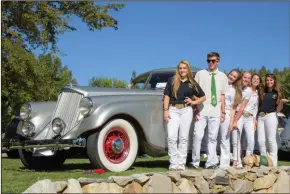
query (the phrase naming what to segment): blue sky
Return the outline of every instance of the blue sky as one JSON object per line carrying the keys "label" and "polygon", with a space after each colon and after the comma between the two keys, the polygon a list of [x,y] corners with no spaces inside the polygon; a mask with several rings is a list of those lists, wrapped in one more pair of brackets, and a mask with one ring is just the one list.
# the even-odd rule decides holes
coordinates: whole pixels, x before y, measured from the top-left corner
{"label": "blue sky", "polygon": [[72,23],[78,30],[73,32],[68,32],[60,36],[58,46],[65,55],[61,57],[63,65],[67,65],[80,85],[88,85],[89,79],[97,76],[114,77],[129,82],[133,69],[138,74],[156,68],[175,67],[180,60],[188,60],[191,64],[200,68],[207,68],[206,53],[213,51],[219,52],[221,56],[219,69],[228,71],[233,68],[260,68],[262,64],[271,69],[289,67],[289,32],[290,2],[219,2],[215,3],[209,2],[176,2],[172,1],[156,2],[147,2],[128,2],[122,10],[111,13],[119,21],[119,27],[117,31],[107,28],[100,31],[91,32],[81,20],[73,17]]}

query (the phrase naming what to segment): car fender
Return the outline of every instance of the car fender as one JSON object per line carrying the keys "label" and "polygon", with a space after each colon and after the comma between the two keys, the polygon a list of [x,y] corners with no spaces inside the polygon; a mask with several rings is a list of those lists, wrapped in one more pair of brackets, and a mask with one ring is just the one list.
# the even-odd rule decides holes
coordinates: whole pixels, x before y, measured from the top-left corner
{"label": "car fender", "polygon": [[[32,112],[31,113],[31,117],[28,121],[32,123],[35,127],[35,134],[34,138],[38,136],[37,135],[43,131],[50,122],[55,108],[56,106],[56,102],[54,101],[50,101],[46,102],[32,102],[28,103],[31,105]],[[17,134],[23,136],[21,125],[22,125],[23,121],[21,120],[18,125],[17,130]]]}
{"label": "car fender", "polygon": [[[103,104],[96,108],[94,112],[87,117],[83,119],[78,128],[78,130],[71,131],[70,133],[66,135],[65,139],[69,138],[70,137],[77,137],[86,132],[94,130],[100,130],[101,125],[102,126],[112,118],[115,116],[120,115],[127,115],[131,117],[137,121],[144,130],[148,125],[147,108],[147,107],[145,102],[139,101],[115,101],[117,102],[112,102],[107,104]],[[146,133],[146,131],[143,132]]]}

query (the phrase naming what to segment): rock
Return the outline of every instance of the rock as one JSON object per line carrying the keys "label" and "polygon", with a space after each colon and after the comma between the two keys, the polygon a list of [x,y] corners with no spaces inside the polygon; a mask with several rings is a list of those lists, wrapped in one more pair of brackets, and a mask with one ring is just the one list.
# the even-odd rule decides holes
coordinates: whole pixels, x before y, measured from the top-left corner
{"label": "rock", "polygon": [[57,193],[60,193],[61,192],[67,187],[68,183],[67,181],[58,181],[51,183],[53,184],[55,188]]}
{"label": "rock", "polygon": [[279,166],[278,168],[282,170],[289,171],[290,171],[290,166]]}
{"label": "rock", "polygon": [[202,171],[202,176],[206,179],[211,179],[215,178],[216,174],[213,178],[212,176],[213,176],[215,171],[211,169],[206,169]]}
{"label": "rock", "polygon": [[264,168],[258,169],[257,168],[256,173],[258,177],[263,177],[265,175],[269,174],[270,168],[269,168],[264,167]]}
{"label": "rock", "polygon": [[264,176],[264,173],[260,171],[258,171],[257,173],[256,171],[256,175],[259,179],[260,178]]}
{"label": "rock", "polygon": [[182,178],[193,178],[198,176],[202,176],[202,173],[200,171],[192,170],[188,170],[186,171],[182,171],[181,174],[180,174]]}
{"label": "rock", "polygon": [[224,177],[220,177],[218,176],[214,179],[214,183],[217,185],[222,185],[226,186],[230,184],[229,181],[229,179]]}
{"label": "rock", "polygon": [[203,177],[195,177],[195,180],[194,185],[197,189],[199,192],[200,193],[208,193],[210,192],[209,187],[209,183],[206,181],[205,181]]}
{"label": "rock", "polygon": [[245,178],[248,180],[254,182],[252,181],[256,181],[255,180],[257,177],[258,176],[254,173],[249,173],[245,175]]}
{"label": "rock", "polygon": [[153,174],[158,174],[166,176],[168,176],[169,172],[157,172]]}
{"label": "rock", "polygon": [[57,193],[55,186],[51,181],[50,179],[46,179],[38,181],[25,190],[23,193]]}
{"label": "rock", "polygon": [[277,178],[274,174],[268,174],[270,175],[266,175],[262,178],[259,178],[254,181],[254,191],[256,191],[262,189],[267,189],[271,187],[271,185],[272,187]]}
{"label": "rock", "polygon": [[248,172],[256,173],[256,171],[260,168],[254,167],[250,169],[248,169]]}
{"label": "rock", "polygon": [[239,179],[235,181],[234,181],[231,186],[232,190],[233,188],[234,193],[249,193],[253,191],[253,183],[247,180],[243,180]]}
{"label": "rock", "polygon": [[82,188],[82,192],[80,193],[123,193],[123,188],[118,185],[119,184],[113,183],[107,183],[104,182],[100,183],[93,183],[86,185]]}
{"label": "rock", "polygon": [[68,179],[68,184],[67,188],[62,192],[64,193],[83,193],[80,183],[75,179]]}
{"label": "rock", "polygon": [[227,171],[220,169],[216,169],[215,172],[216,176],[221,177],[225,177],[227,175]]}
{"label": "rock", "polygon": [[264,165],[260,166],[260,169],[262,169],[269,172],[272,168],[273,167],[262,166]]}
{"label": "rock", "polygon": [[234,193],[234,191],[230,186],[226,186],[225,189],[224,194],[230,194]]}
{"label": "rock", "polygon": [[215,184],[215,180],[210,180],[209,178],[208,182],[209,184],[209,188],[212,189],[213,189]]}
{"label": "rock", "polygon": [[180,189],[173,183],[172,182],[173,193],[182,193]]}
{"label": "rock", "polygon": [[139,183],[135,182],[130,183],[132,184],[127,185],[124,189],[123,193],[142,193],[142,187]]}
{"label": "rock", "polygon": [[130,176],[134,179],[132,180],[142,185],[144,185],[149,179],[149,177],[143,174],[134,174]]}
{"label": "rock", "polygon": [[220,185],[214,185],[213,191],[211,192],[216,193],[223,193],[226,189],[224,186]]}
{"label": "rock", "polygon": [[270,188],[266,189],[262,189],[257,191],[253,191],[252,193],[273,193],[273,190],[271,186]]}
{"label": "rock", "polygon": [[275,184],[274,182],[273,188],[273,192],[276,193],[290,193],[290,176],[283,170],[282,170],[279,175],[277,180]]}
{"label": "rock", "polygon": [[112,180],[120,186],[123,187],[132,182],[133,180],[133,178],[129,176],[112,176],[108,178],[109,180],[112,179],[114,179]]}
{"label": "rock", "polygon": [[168,175],[169,179],[170,177],[172,181],[176,183],[177,182],[181,179],[180,172],[169,172]]}
{"label": "rock", "polygon": [[273,168],[272,167],[271,172],[275,174],[279,174],[281,171],[282,170],[277,168]]}
{"label": "rock", "polygon": [[232,167],[228,168],[227,167],[227,171],[234,177],[241,178],[247,174],[247,170],[245,169],[236,169]]}
{"label": "rock", "polygon": [[143,175],[147,176],[151,176],[155,173],[153,172],[149,172],[147,173],[143,173]]}
{"label": "rock", "polygon": [[180,189],[182,193],[198,193],[197,189],[194,186],[190,181],[184,178],[181,178],[179,182],[177,184],[178,188]]}
{"label": "rock", "polygon": [[164,175],[158,174],[153,174],[143,187],[143,192],[146,193],[172,193],[173,191],[172,187],[171,180],[170,178]]}
{"label": "rock", "polygon": [[81,177],[77,179],[81,185],[91,184],[92,183],[99,183],[103,182],[108,183],[113,183],[114,181],[113,179],[109,179],[93,178],[87,178]]}

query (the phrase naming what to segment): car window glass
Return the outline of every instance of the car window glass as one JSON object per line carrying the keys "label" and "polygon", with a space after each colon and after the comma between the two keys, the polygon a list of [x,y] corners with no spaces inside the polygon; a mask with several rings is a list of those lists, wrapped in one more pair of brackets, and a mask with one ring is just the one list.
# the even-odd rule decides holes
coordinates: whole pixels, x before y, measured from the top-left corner
{"label": "car window glass", "polygon": [[134,89],[143,89],[146,82],[149,76],[149,74],[144,74],[146,75],[136,78],[133,82],[133,84],[131,88]]}
{"label": "car window glass", "polygon": [[[154,73],[151,78],[148,85],[147,84],[146,89],[165,89],[167,83],[169,78],[174,76],[175,72],[164,72],[162,73]],[[194,77],[196,73],[194,71],[193,76]]]}

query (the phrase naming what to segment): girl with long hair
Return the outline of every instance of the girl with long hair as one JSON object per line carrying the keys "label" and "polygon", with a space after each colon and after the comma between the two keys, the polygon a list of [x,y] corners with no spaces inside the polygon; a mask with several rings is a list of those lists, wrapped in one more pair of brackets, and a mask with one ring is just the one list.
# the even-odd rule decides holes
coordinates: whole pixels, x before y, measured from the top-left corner
{"label": "girl with long hair", "polygon": [[205,94],[198,84],[193,78],[192,73],[189,62],[184,60],[178,63],[174,77],[168,80],[164,93],[164,120],[167,124],[167,130],[168,136],[167,140],[168,144],[168,152],[170,165],[168,170],[185,170],[185,166],[186,162],[188,145],[188,140],[190,128],[193,117],[193,112],[192,105],[198,104],[206,100]]}
{"label": "girl with long hair", "polygon": [[235,113],[236,108],[240,103],[242,99],[242,83],[241,81],[242,75],[240,71],[236,69],[233,69],[228,75],[229,90],[225,95],[225,113],[226,113],[224,122],[220,124],[220,135],[221,141],[220,148],[221,152],[220,159],[220,168],[226,168],[230,166],[230,132],[229,127],[233,120]]}
{"label": "girl with long hair", "polygon": [[254,147],[254,125],[255,125],[254,121],[254,117],[256,117],[257,111],[254,107],[258,107],[257,103],[258,103],[257,95],[253,94],[253,91],[251,87],[252,73],[245,71],[242,76],[242,102],[238,105],[236,113],[233,117],[233,121],[230,125],[229,130],[232,131],[233,156],[234,158],[233,167],[238,168],[242,168],[241,151],[241,140],[243,129],[245,128],[246,135],[247,139],[247,147],[246,154],[252,154]]}
{"label": "girl with long hair", "polygon": [[264,89],[265,93],[262,96],[259,108],[258,119],[258,140],[260,155],[266,156],[266,138],[269,144],[269,154],[273,162],[273,166],[276,167],[278,159],[277,160],[278,148],[276,138],[277,129],[278,123],[277,112],[280,112],[283,108],[284,103],[289,102],[289,100],[285,99],[281,89],[274,74],[266,74],[265,79],[265,84]]}

